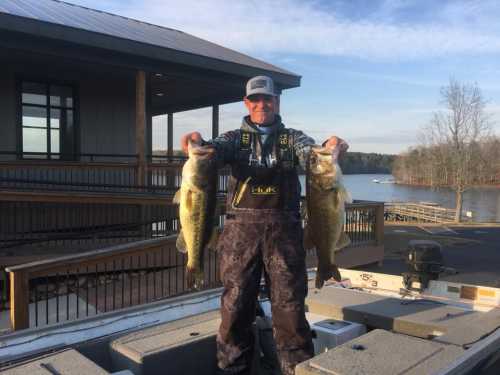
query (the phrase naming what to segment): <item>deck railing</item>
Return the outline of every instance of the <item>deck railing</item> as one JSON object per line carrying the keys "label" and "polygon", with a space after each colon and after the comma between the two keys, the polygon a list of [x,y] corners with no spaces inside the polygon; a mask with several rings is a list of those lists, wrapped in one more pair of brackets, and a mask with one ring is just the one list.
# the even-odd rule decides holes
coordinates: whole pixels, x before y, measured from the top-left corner
{"label": "deck railing", "polygon": [[[164,238],[119,245],[89,252],[16,266],[6,269],[10,273],[11,303],[10,315],[12,329],[16,330],[46,325],[68,320],[72,320],[154,301],[188,292],[184,274],[186,259],[185,254],[179,253],[175,247],[176,235]],[[205,278],[199,289],[219,287],[218,268],[215,252],[206,252],[204,260]]]}
{"label": "deck railing", "polygon": [[[146,177],[143,181],[139,181],[139,166],[136,155],[80,154],[80,161],[46,160],[34,160],[30,159],[16,160],[0,160],[0,188],[45,191],[125,193],[172,193],[180,187],[182,165],[186,159],[181,157],[162,157],[158,156],[150,157],[144,168]],[[228,169],[221,169],[219,173],[219,191],[225,191],[227,184]]]}
{"label": "deck railing", "polygon": [[[177,230],[177,226],[161,233],[166,237],[111,246],[103,249],[32,263],[7,268],[10,273],[10,303],[12,328],[17,329],[39,326],[101,313],[187,292],[184,280],[185,255],[178,253],[175,247],[175,235],[167,235]],[[352,242],[350,247],[383,246],[383,204],[376,202],[355,202],[346,208],[346,223],[344,228]],[[205,260],[205,287],[212,287],[218,285],[217,262],[215,253],[207,252]],[[220,225],[223,226],[223,216],[220,216]]]}
{"label": "deck railing", "polygon": [[376,245],[383,245],[384,241],[384,202],[356,201],[354,203],[346,205],[346,221],[344,229],[351,240],[352,246],[359,246],[371,244]]}
{"label": "deck railing", "polygon": [[[0,161],[0,187],[4,192],[31,191],[40,192],[39,196],[24,201],[0,199],[0,247],[19,250],[26,247],[41,245],[52,248],[78,250],[107,246],[129,249],[130,242],[144,240],[161,240],[177,233],[179,228],[177,207],[171,203],[171,195],[180,187],[183,158],[152,157],[145,169],[145,180],[143,184],[137,184],[138,165],[134,155],[89,155],[80,155],[80,162],[57,160],[22,160]],[[83,316],[150,300],[172,295],[173,291],[168,294],[156,294],[154,289],[139,289],[147,297],[136,297],[136,283],[143,285],[151,274],[157,273],[156,278],[164,277],[172,265],[139,258],[128,263],[128,258],[120,255],[119,259],[101,264],[96,260],[80,258],[81,264],[77,267],[69,268],[65,265],[53,270],[24,271],[3,282],[0,269],[0,311],[7,309],[6,297],[10,298],[10,304],[14,307],[14,299],[31,302],[31,321],[35,325],[51,323],[62,319]],[[383,204],[371,202],[357,202],[347,206],[345,229],[352,241],[351,247],[383,245]],[[109,193],[108,197],[122,196],[128,198],[124,202],[80,201],[85,193]],[[113,291],[114,300],[109,300],[108,292],[119,287],[119,283],[132,283],[120,300]],[[220,171],[218,182],[220,194],[227,190],[228,169]],[[174,254],[180,273],[182,258],[170,244],[167,252]],[[49,193],[62,195],[69,192],[69,198],[63,202],[53,200]],[[224,204],[220,203],[219,222],[223,225]],[[92,290],[88,298],[80,299],[80,291]],[[154,271],[150,272],[143,270],[145,264]],[[156,283],[151,284],[161,288],[163,284]],[[182,292],[178,285],[174,293]],[[131,290],[133,289],[132,297],[126,298]],[[71,308],[72,303],[79,306]],[[51,199],[44,199],[44,194]],[[10,281],[10,289],[6,289]]]}

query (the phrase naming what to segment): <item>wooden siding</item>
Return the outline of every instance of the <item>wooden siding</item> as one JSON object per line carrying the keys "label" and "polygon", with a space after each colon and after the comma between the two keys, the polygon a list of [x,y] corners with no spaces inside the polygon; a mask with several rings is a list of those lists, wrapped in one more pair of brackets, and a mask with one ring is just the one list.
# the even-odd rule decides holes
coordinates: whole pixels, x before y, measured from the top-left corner
{"label": "wooden siding", "polygon": [[[1,135],[0,140],[0,150],[5,151],[16,151],[16,109],[15,86],[15,81],[13,72],[8,67],[4,67],[1,63],[0,76],[0,131]],[[12,159],[13,155],[9,158]]]}
{"label": "wooden siding", "polygon": [[127,80],[122,77],[110,77],[105,74],[95,74],[80,83],[79,93],[80,97],[80,121],[81,153],[114,154],[135,154],[135,75],[132,71]]}
{"label": "wooden siding", "polygon": [[[25,60],[9,61],[7,56],[0,52],[0,96],[0,126],[2,133],[0,140],[0,151],[16,151],[16,78],[24,78],[28,80],[39,80],[53,82],[74,84],[79,118],[80,153],[135,154],[135,71],[117,71],[110,73],[91,67],[63,64],[53,64],[43,60],[38,64],[25,62]],[[5,161],[7,156],[0,156]],[[12,155],[7,158],[12,160]]]}

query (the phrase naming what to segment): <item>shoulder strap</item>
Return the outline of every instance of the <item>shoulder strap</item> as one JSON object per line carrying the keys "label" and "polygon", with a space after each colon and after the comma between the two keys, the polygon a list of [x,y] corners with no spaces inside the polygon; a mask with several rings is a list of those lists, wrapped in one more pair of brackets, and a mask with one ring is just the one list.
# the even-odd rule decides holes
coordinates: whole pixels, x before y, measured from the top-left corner
{"label": "shoulder strap", "polygon": [[294,147],[294,142],[292,134],[286,129],[282,129],[278,134],[278,138],[277,142],[279,162],[284,168],[293,168],[295,164],[294,151],[293,153]]}
{"label": "shoulder strap", "polygon": [[251,154],[252,150],[253,134],[250,132],[244,130],[240,130],[239,137],[237,137],[237,145],[236,150],[237,154],[236,156],[236,160],[246,162],[248,162],[250,154]]}
{"label": "shoulder strap", "polygon": [[247,151],[251,149],[252,134],[251,133],[247,131],[241,130],[240,133],[239,149],[241,150],[245,150]]}

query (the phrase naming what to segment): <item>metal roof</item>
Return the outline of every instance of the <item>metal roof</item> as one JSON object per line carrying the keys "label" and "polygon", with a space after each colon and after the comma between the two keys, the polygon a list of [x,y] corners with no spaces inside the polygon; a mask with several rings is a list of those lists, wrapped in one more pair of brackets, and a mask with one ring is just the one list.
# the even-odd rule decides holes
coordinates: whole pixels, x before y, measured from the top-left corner
{"label": "metal roof", "polygon": [[[246,55],[177,30],[167,28],[112,14],[56,0],[0,0],[0,13],[46,23],[90,32],[136,42],[146,45],[159,47],[213,59],[265,70],[294,77],[299,77],[290,72]],[[63,39],[64,35],[55,32],[54,37]]]}

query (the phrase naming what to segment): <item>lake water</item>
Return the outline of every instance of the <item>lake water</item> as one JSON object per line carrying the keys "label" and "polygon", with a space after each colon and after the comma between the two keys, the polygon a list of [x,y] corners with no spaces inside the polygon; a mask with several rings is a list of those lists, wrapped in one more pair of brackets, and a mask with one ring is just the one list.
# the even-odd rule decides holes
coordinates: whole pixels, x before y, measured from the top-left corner
{"label": "lake water", "polygon": [[[433,189],[425,187],[408,186],[404,185],[372,183],[373,178],[382,181],[392,179],[392,175],[370,174],[362,174],[358,175],[344,175],[345,185],[352,195],[353,199],[392,202],[396,201],[409,202],[418,202],[422,201],[438,203],[444,207],[450,208],[454,208],[455,204],[455,193],[450,189]],[[481,187],[472,189],[464,193],[463,211],[472,211],[474,221],[483,222],[500,222],[500,188]],[[304,176],[301,176],[301,182],[304,186]]]}

